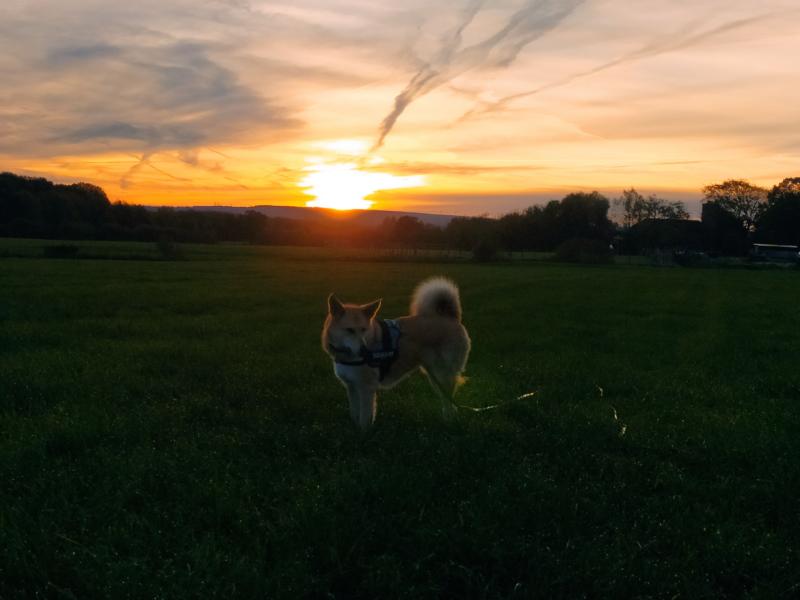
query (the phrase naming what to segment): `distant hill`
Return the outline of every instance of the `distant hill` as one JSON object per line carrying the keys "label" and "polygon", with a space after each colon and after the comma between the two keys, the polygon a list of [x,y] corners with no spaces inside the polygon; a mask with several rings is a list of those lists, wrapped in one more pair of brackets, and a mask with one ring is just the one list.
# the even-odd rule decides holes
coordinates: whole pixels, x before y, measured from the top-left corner
{"label": "distant hill", "polygon": [[284,206],[262,205],[247,207],[213,206],[199,206],[180,207],[179,210],[192,210],[222,212],[232,214],[243,214],[250,210],[254,210],[269,217],[279,217],[297,219],[316,219],[332,217],[343,220],[351,220],[366,225],[378,225],[387,218],[399,218],[404,216],[415,217],[424,223],[442,227],[446,226],[457,215],[448,215],[398,211],[370,210],[335,211],[335,210],[295,206]]}

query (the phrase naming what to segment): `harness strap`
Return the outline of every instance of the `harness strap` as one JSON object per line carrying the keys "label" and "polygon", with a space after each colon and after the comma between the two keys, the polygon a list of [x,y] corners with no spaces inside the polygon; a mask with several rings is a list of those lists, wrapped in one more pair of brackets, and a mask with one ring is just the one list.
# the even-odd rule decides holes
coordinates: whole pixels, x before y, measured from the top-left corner
{"label": "harness strap", "polygon": [[[334,358],[335,363],[350,366],[361,366],[365,365],[379,370],[379,381],[382,381],[389,370],[396,357],[400,332],[399,328],[394,321],[390,322],[381,318],[378,322],[381,329],[381,348],[378,350],[373,350],[365,349],[359,359],[349,360]],[[330,349],[334,352],[338,352],[342,353],[347,352],[347,348],[340,348],[330,345]],[[397,335],[393,336],[392,329],[396,330]]]}
{"label": "harness strap", "polygon": [[393,342],[391,332],[388,323],[383,318],[378,322],[381,328],[382,338],[382,348],[384,356],[377,356],[373,352],[373,360],[378,358],[379,376],[379,380],[382,381],[389,369],[396,355],[396,349],[393,349]]}
{"label": "harness strap", "polygon": [[367,363],[366,359],[362,358],[362,359],[352,361],[335,359],[335,363],[350,366],[361,366]]}

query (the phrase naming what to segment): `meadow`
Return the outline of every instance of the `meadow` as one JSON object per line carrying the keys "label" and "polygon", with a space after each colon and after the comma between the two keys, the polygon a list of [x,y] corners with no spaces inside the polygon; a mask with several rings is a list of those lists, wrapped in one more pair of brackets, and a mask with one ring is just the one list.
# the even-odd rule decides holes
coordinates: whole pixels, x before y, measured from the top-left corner
{"label": "meadow", "polygon": [[[573,266],[540,261],[485,263],[358,259],[318,249],[199,246],[181,248],[182,260],[159,260],[147,244],[94,244],[95,259],[40,259],[43,242],[3,241],[0,249],[0,598],[218,597],[453,598],[786,598],[800,596],[800,311],[798,270],[684,269],[629,265]],[[505,403],[484,413],[463,410],[455,423],[442,422],[438,400],[418,375],[379,397],[378,421],[365,436],[349,420],[346,398],[318,341],[329,291],[353,302],[384,298],[382,316],[405,315],[411,290],[420,279],[436,273],[458,282],[473,347],[459,404],[474,407]]]}

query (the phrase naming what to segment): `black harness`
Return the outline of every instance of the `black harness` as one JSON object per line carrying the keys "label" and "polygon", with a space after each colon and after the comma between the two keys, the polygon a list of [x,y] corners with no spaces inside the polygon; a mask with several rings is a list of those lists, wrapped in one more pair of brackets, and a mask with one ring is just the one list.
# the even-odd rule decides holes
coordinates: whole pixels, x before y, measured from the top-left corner
{"label": "black harness", "polygon": [[[397,356],[401,332],[396,320],[380,319],[376,321],[381,329],[381,344],[379,348],[375,349],[364,348],[357,359],[348,360],[335,357],[334,362],[338,364],[353,366],[366,366],[379,369],[379,381],[383,380]],[[336,354],[350,354],[348,349],[329,345],[330,350]]]}

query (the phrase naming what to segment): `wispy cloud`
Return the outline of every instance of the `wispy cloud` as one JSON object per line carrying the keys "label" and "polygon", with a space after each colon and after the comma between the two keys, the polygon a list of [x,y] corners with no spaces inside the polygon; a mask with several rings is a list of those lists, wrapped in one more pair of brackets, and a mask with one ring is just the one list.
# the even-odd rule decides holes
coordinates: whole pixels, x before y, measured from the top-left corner
{"label": "wispy cloud", "polygon": [[[686,30],[670,32],[650,41],[639,48],[614,59],[595,66],[566,76],[533,89],[505,96],[497,100],[472,109],[463,114],[455,123],[461,123],[474,117],[504,110],[515,101],[568,85],[578,80],[633,62],[688,48],[705,43],[717,36],[786,14],[785,12],[770,12],[764,14],[731,20],[716,26],[703,30],[696,26],[691,26]],[[791,11],[787,14],[796,14],[798,11]]]}
{"label": "wispy cloud", "polygon": [[543,168],[529,162],[478,163],[472,162],[467,163],[455,162],[435,162],[405,161],[383,163],[373,166],[361,166],[365,170],[386,171],[399,174],[448,175],[470,176],[491,173],[528,172]]}
{"label": "wispy cloud", "polygon": [[[28,134],[28,144],[39,142],[41,151],[52,152],[54,147],[63,152],[81,153],[103,143],[109,149],[153,151],[201,146],[209,143],[246,142],[256,133],[260,139],[298,127],[300,122],[287,107],[281,106],[240,81],[233,71],[214,58],[214,44],[199,42],[171,42],[157,45],[129,44],[85,46],[65,46],[49,49],[46,58],[38,63],[38,71],[46,80],[26,93],[30,112],[27,131],[21,131],[20,135]],[[3,140],[8,144],[19,140]]]}
{"label": "wispy cloud", "polygon": [[137,158],[135,164],[129,168],[119,181],[122,188],[126,188],[131,187],[133,176],[144,167],[148,167],[154,171],[172,180],[189,183],[191,180],[187,178],[176,176],[153,164],[150,160],[154,153],[145,153]]}
{"label": "wispy cloud", "polygon": [[[209,34],[208,22],[192,32],[179,33],[168,20],[187,16],[187,21],[210,16],[208,3],[166,2],[160,14],[155,3],[145,0],[137,13],[125,5],[99,5],[92,1],[69,6],[69,11],[51,1],[39,2],[41,11],[53,16],[45,20],[33,9],[0,14],[0,52],[15,59],[0,62],[0,74],[5,82],[0,93],[0,104],[19,107],[19,111],[6,120],[0,112],[0,154],[24,153],[29,156],[74,156],[113,152],[136,155],[136,160],[119,179],[120,188],[130,188],[140,170],[147,167],[170,179],[176,178],[152,162],[162,151],[189,151],[210,144],[259,144],[293,135],[303,126],[295,109],[243,79],[236,66],[238,61],[231,40]],[[233,23],[240,21],[234,9],[221,7],[224,13],[217,21]]]}
{"label": "wispy cloud", "polygon": [[467,71],[483,67],[507,67],[512,64],[522,49],[561,23],[583,0],[529,0],[509,17],[504,25],[479,43],[461,48],[463,34],[484,4],[481,0],[470,0],[464,9],[462,18],[453,31],[444,36],[438,54],[418,70],[405,87],[395,98],[393,108],[382,120],[373,150],[380,148],[402,114],[413,101]]}

